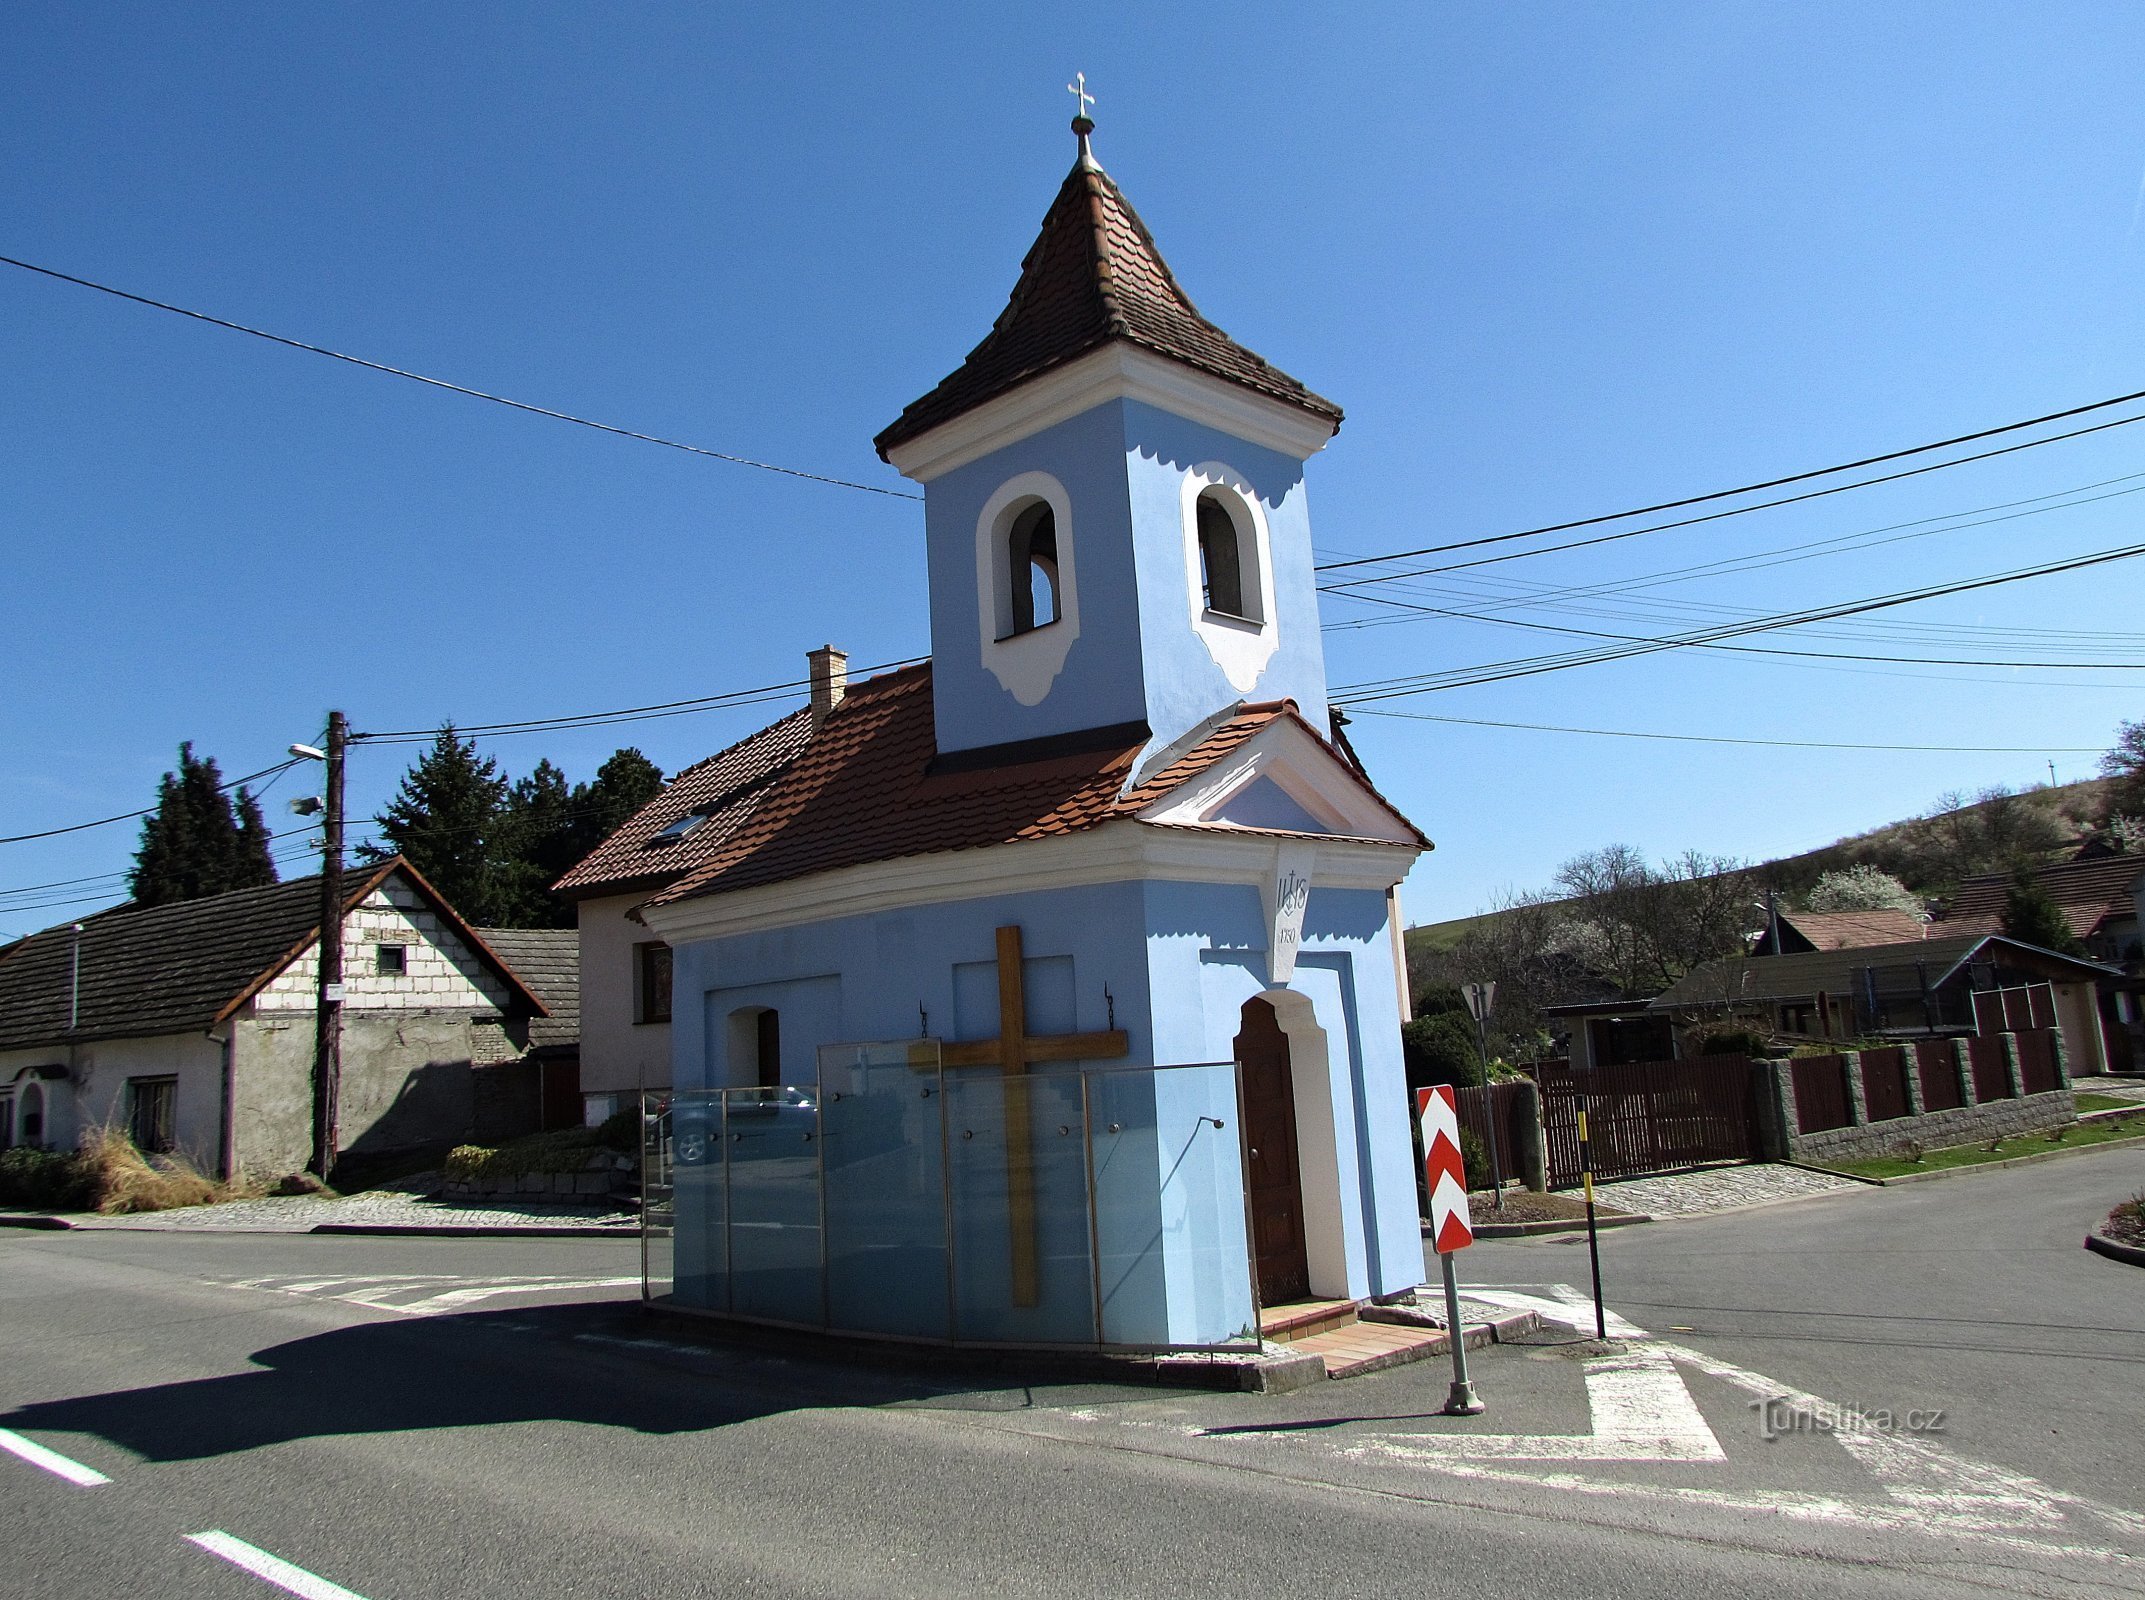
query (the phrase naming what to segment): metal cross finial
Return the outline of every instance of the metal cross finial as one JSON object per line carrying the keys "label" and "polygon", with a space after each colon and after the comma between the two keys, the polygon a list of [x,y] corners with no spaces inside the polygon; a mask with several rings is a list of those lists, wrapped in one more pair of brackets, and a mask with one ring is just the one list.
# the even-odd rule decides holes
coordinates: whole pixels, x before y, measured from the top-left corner
{"label": "metal cross finial", "polygon": [[1088,110],[1095,102],[1095,98],[1085,90],[1085,72],[1078,72],[1074,82],[1066,86],[1067,92],[1075,94],[1079,108],[1076,114],[1081,119],[1088,119]]}

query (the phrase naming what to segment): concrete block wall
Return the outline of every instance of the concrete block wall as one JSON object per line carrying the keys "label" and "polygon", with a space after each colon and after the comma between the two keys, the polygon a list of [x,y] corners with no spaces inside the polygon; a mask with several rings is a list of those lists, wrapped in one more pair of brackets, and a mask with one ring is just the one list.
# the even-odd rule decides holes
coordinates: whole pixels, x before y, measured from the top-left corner
{"label": "concrete block wall", "polygon": [[[405,883],[392,879],[345,917],[343,945],[345,1010],[503,1010],[510,1000],[504,985]],[[254,1001],[256,1011],[311,1011],[316,1003],[320,956],[316,944],[288,966]],[[401,945],[406,969],[401,975],[378,972],[377,946]]]}
{"label": "concrete block wall", "polygon": [[1952,1041],[1953,1063],[1966,1103],[1957,1109],[1923,1111],[1919,1075],[1910,1059],[1907,1076],[1910,1116],[1870,1122],[1859,1052],[1844,1052],[1851,1120],[1847,1127],[1805,1133],[1799,1128],[1789,1060],[1771,1061],[1759,1094],[1767,1155],[1819,1163],[1879,1157],[1896,1153],[1910,1141],[1932,1148],[2030,1133],[2073,1121],[2077,1114],[2066,1055],[2059,1032],[2054,1039],[2058,1089],[2025,1096],[2016,1037],[2002,1034],[2010,1097],[1978,1102],[1963,1040]]}

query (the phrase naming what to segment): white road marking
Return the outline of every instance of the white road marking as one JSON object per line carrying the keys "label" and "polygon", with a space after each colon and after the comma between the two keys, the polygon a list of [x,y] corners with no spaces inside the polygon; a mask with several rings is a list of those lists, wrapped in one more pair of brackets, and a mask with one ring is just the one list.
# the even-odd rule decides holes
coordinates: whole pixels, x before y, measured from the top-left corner
{"label": "white road marking", "polygon": [[[1461,1298],[1490,1304],[1506,1310],[1535,1312],[1542,1320],[1591,1336],[1596,1322],[1592,1298],[1566,1284],[1549,1285],[1528,1285],[1517,1288],[1463,1288]],[[1648,1337],[1647,1332],[1612,1311],[1607,1311],[1604,1320],[1610,1339],[1642,1340]]]}
{"label": "white road marking", "polygon": [[437,1315],[501,1295],[634,1286],[641,1282],[637,1275],[590,1278],[530,1276],[478,1276],[447,1274],[368,1275],[273,1277],[231,1281],[225,1286],[307,1297],[325,1298],[407,1316]]}
{"label": "white road marking", "polygon": [[0,1448],[31,1464],[39,1467],[81,1487],[91,1487],[111,1482],[106,1475],[36,1443],[10,1430],[0,1429]]}
{"label": "white road marking", "polygon": [[297,1566],[255,1546],[221,1531],[212,1530],[185,1536],[187,1541],[304,1600],[366,1600],[363,1596]]}
{"label": "white road marking", "polygon": [[[2110,1545],[2057,1542],[2094,1522],[2133,1538],[2145,1537],[2145,1515],[2056,1489],[2028,1476],[1954,1455],[1929,1439],[1877,1431],[1848,1409],[1683,1345],[1652,1340],[1645,1331],[1610,1312],[1611,1336],[1637,1343],[1630,1355],[1587,1364],[1587,1388],[1595,1436],[1531,1438],[1450,1434],[1359,1437],[1332,1441],[1341,1454],[1399,1459],[1447,1476],[1613,1498],[1663,1501],[1892,1531],[1966,1537],[2033,1554],[2129,1560],[2135,1557]],[[1661,1364],[1678,1364],[1718,1379],[1753,1397],[1844,1420],[1830,1436],[1877,1481],[1885,1497],[1877,1502],[1788,1490],[1740,1492],[1598,1479],[1563,1471],[1533,1472],[1478,1464],[1488,1459],[1589,1461],[1724,1460],[1719,1445],[1679,1378],[1674,1399],[1656,1373]],[[1547,1320],[1591,1334],[1592,1299],[1566,1284],[1469,1289],[1467,1297],[1512,1309],[1535,1311]],[[1647,1454],[1656,1430],[1688,1449],[1694,1422],[1713,1454]]]}

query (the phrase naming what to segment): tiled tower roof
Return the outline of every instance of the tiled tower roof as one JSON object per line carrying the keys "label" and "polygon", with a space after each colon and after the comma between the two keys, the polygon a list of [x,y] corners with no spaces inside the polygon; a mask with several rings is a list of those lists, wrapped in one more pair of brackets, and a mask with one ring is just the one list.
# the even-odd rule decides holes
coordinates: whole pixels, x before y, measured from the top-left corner
{"label": "tiled tower roof", "polygon": [[882,459],[895,447],[1031,379],[1113,341],[1124,341],[1325,419],[1339,426],[1341,409],[1241,345],[1199,314],[1163,260],[1149,231],[1116,184],[1091,159],[1083,136],[1081,155],[1061,187],[1026,258],[1008,304],[989,333],[956,371],[911,405],[873,441]]}

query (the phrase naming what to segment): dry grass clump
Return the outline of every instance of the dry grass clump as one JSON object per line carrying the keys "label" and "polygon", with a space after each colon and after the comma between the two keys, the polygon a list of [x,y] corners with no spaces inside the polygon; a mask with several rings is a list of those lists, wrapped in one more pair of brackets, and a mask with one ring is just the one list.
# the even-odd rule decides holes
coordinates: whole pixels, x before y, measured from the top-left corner
{"label": "dry grass clump", "polygon": [[264,1190],[243,1176],[229,1183],[206,1177],[184,1157],[170,1154],[149,1156],[139,1151],[122,1131],[108,1127],[93,1132],[76,1156],[85,1188],[96,1211],[109,1215],[152,1212],[259,1196]]}
{"label": "dry grass clump", "polygon": [[2112,1208],[2102,1231],[2108,1236],[2132,1245],[2145,1246],[2145,1192]]}

